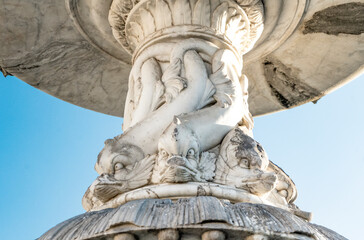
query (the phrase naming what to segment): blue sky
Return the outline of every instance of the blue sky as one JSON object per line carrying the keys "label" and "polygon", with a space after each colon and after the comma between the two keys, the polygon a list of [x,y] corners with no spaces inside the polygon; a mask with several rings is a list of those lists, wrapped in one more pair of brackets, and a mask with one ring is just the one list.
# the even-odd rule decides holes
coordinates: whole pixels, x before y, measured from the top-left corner
{"label": "blue sky", "polygon": [[[0,187],[1,191],[0,204],[0,235],[2,239],[13,240],[34,239],[55,225],[67,219],[84,212],[81,205],[82,196],[97,175],[93,168],[97,155],[102,148],[105,139],[121,134],[122,119],[98,113],[78,107],[62,101],[32,87],[14,77],[3,77],[0,73]],[[262,143],[272,161],[284,169],[297,185],[299,196],[296,203],[302,210],[312,211],[314,215],[313,222],[330,228],[350,239],[362,239],[362,216],[364,212],[364,172],[364,75],[323,98],[316,104],[311,103],[286,111],[261,117],[255,119],[255,138]]]}

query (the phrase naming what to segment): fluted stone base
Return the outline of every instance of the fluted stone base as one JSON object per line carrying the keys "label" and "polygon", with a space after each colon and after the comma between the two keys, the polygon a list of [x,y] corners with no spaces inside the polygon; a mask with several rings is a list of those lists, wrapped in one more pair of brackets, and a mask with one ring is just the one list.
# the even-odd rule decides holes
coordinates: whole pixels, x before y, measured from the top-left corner
{"label": "fluted stone base", "polygon": [[57,225],[39,238],[39,240],[54,239],[98,239],[129,240],[138,239],[179,240],[177,239],[188,240],[201,239],[205,240],[242,239],[252,240],[257,239],[328,239],[332,240],[347,239],[324,227],[310,223],[285,210],[271,206],[261,204],[241,203],[234,204],[227,201],[220,200],[214,197],[201,196],[176,200],[164,199],[148,199],[129,202],[116,208],[87,213],[77,216]]}

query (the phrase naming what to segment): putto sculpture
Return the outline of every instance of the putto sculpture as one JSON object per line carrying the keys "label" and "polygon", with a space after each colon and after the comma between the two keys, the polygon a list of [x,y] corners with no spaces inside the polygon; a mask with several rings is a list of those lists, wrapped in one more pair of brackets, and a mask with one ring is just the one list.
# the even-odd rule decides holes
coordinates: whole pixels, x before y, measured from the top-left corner
{"label": "putto sculpture", "polygon": [[[74,104],[105,113],[124,117],[123,133],[105,141],[104,146],[97,158],[95,169],[99,175],[86,191],[82,200],[86,213],[62,223],[43,235],[40,239],[112,239],[116,240],[147,239],[202,239],[206,240],[231,239],[345,239],[339,235],[318,225],[309,223],[312,214],[301,210],[294,204],[297,194],[296,187],[288,175],[270,160],[263,147],[253,137],[253,116],[279,111],[318,99],[352,77],[362,66],[363,58],[350,60],[360,42],[357,28],[352,32],[339,27],[320,37],[314,36],[323,29],[319,16],[331,15],[333,4],[345,11],[355,14],[360,5],[340,0],[330,1],[278,0],[67,0],[63,3],[51,0],[46,0],[64,20],[56,24],[63,32],[51,39],[39,39],[41,44],[31,48],[34,53],[18,59],[22,64],[15,64],[12,59],[1,60],[1,72],[15,74],[39,88]],[[339,64],[339,60],[313,54],[314,49],[321,46],[322,37],[337,49],[345,48],[349,67],[335,74],[330,69]],[[312,70],[313,63],[308,64],[306,59],[313,59],[325,72],[316,75]],[[351,34],[351,48],[340,34]],[[11,49],[3,49],[5,57],[12,55]],[[51,75],[55,84],[45,84]],[[39,82],[35,83],[33,68],[36,73]],[[62,81],[72,77],[76,82]],[[30,31],[43,32],[42,28]],[[41,36],[51,36],[49,32]],[[71,93],[63,89],[72,89]],[[47,71],[42,68],[45,63]]]}

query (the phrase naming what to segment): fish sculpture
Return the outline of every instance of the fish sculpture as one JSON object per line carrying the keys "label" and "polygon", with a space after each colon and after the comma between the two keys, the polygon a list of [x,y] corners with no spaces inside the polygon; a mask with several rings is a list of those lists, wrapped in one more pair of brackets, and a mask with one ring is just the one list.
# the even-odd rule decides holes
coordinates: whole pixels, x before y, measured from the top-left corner
{"label": "fish sculpture", "polygon": [[[216,101],[212,105],[196,111],[179,115],[175,120],[164,132],[159,141],[159,150],[157,159],[155,169],[161,169],[159,174],[167,177],[168,182],[186,182],[192,179],[197,180],[195,176],[202,176],[211,169],[208,165],[214,165],[216,159],[210,154],[208,158],[200,159],[201,154],[221,143],[226,134],[245,118],[246,127],[250,129],[252,124],[251,115],[244,104],[244,100],[240,84],[242,66],[234,54],[229,50],[219,50],[214,55],[212,59],[212,74],[208,77],[214,86],[214,90],[207,93],[207,98],[213,97]],[[153,180],[158,181],[158,177],[153,174]],[[200,166],[198,171],[199,162],[206,163]],[[159,180],[163,182],[162,176]],[[173,181],[173,173],[175,178]]]}
{"label": "fish sculpture", "polygon": [[[199,54],[194,50],[190,50],[180,42],[172,53],[170,63],[170,68],[178,70],[166,70],[163,76],[159,76],[161,79],[166,78],[170,79],[174,77],[176,79],[183,82],[186,86],[173,100],[166,102],[156,110],[150,113],[146,118],[126,129],[124,133],[111,140],[106,141],[104,149],[100,153],[95,168],[99,174],[112,172],[113,167],[113,158],[122,156],[134,162],[143,159],[147,154],[151,155],[156,153],[158,149],[158,142],[165,129],[173,120],[174,116],[193,111],[203,107],[214,99],[206,97],[206,91],[209,92],[215,90],[208,78],[204,63]],[[159,63],[151,58],[142,64],[142,73],[144,67],[149,68],[153,68],[151,66]],[[206,52],[210,53],[215,51],[215,47],[207,46]],[[184,68],[184,75],[180,74]],[[167,98],[170,96],[167,91]],[[198,49],[203,50],[202,46]],[[173,76],[164,76],[168,74]],[[158,68],[157,64],[154,68]]]}
{"label": "fish sculpture", "polygon": [[[158,85],[164,84],[164,95],[159,91],[158,95],[153,94],[149,95],[151,102],[147,107],[138,105],[134,111],[140,121],[134,124],[132,119],[124,133],[112,139],[107,140],[103,149],[99,154],[95,169],[100,175],[89,188],[84,197],[84,204],[87,209],[98,204],[106,202],[118,195],[136,188],[141,187],[149,183],[153,163],[155,162],[150,160],[150,156],[154,156],[158,148],[158,141],[165,129],[173,120],[174,116],[193,111],[202,108],[213,101],[212,95],[214,90],[214,85],[209,80],[204,61],[198,52],[190,49],[191,42],[187,41],[186,44],[180,43],[175,47],[171,54],[170,64],[163,74],[157,60],[152,57],[148,58],[140,65],[142,78],[149,78],[146,80],[141,80],[141,83]],[[208,45],[201,45],[201,41],[196,41],[193,47],[201,53],[213,55],[216,51],[216,46]],[[138,101],[142,104],[148,103],[148,99],[140,98]],[[196,176],[196,179],[202,179],[206,176]],[[116,171],[124,173],[116,175]],[[147,87],[143,89],[150,91]],[[153,74],[146,74],[151,71]],[[173,84],[175,87],[168,86]],[[209,179],[213,179],[210,175]]]}
{"label": "fish sculpture", "polygon": [[151,176],[153,167],[154,165],[155,155],[148,155],[143,159],[136,162],[132,162],[125,158],[120,157],[115,159],[113,172],[107,173],[102,174],[98,177],[96,179],[88,189],[84,195],[82,201],[83,207],[88,211],[92,209],[100,206],[118,195],[148,184]]}
{"label": "fish sculpture", "polygon": [[[214,177],[216,154],[211,152],[200,152],[199,142],[195,134],[190,129],[183,125],[177,117],[175,117],[173,122],[162,136],[158,145],[159,150],[155,166],[153,171],[152,182],[155,183],[173,183],[196,182],[202,182],[211,181]],[[174,133],[170,134],[171,130]]]}
{"label": "fish sculpture", "polygon": [[214,182],[233,186],[237,188],[243,189],[253,194],[258,195],[269,193],[277,186],[278,178],[276,173],[268,171],[269,161],[268,157],[262,146],[259,143],[249,136],[241,129],[237,127],[230,132],[225,138],[221,144],[219,157],[216,164],[216,174]]}

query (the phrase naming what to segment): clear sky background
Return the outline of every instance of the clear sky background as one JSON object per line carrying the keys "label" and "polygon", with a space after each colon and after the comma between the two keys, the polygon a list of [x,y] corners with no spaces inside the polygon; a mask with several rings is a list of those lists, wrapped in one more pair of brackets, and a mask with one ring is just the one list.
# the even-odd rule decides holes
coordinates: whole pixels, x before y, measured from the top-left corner
{"label": "clear sky background", "polygon": [[[98,113],[78,107],[62,101],[32,87],[14,77],[4,77],[0,73],[0,225],[0,239],[17,240],[35,239],[57,224],[83,212],[81,201],[84,192],[97,176],[93,168],[97,155],[102,148],[105,140],[121,133],[122,119]],[[272,161],[284,169],[296,183],[299,195],[296,203],[302,210],[314,212],[313,222],[330,228],[350,239],[363,240],[364,185],[364,75],[320,100],[317,104],[310,103],[290,110],[266,116],[255,118],[255,138],[262,143]]]}

